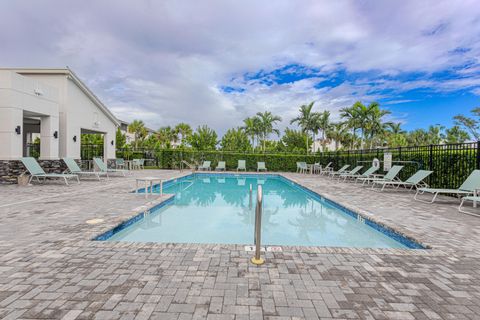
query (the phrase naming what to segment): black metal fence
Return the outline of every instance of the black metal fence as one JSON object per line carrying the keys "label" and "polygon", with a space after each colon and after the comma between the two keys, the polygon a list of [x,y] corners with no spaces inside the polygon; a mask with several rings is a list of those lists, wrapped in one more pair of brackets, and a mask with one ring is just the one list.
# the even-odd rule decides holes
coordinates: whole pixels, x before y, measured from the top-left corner
{"label": "black metal fence", "polygon": [[91,160],[95,157],[99,157],[102,158],[104,154],[104,149],[103,145],[91,144],[81,144],[80,152],[81,154],[81,159],[84,160]]}
{"label": "black metal fence", "polygon": [[442,145],[412,146],[408,147],[371,149],[359,150],[347,150],[320,152],[310,154],[286,153],[256,153],[225,151],[199,151],[176,149],[153,150],[149,149],[117,149],[117,158],[133,159],[137,158],[150,159],[148,164],[167,169],[181,168],[183,161],[198,164],[205,160],[211,161],[213,167],[220,161],[226,161],[227,169],[235,169],[239,160],[246,160],[248,170],[255,170],[257,161],[264,161],[270,171],[296,171],[296,162],[303,161],[310,163],[319,163],[323,165],[332,162],[336,169],[346,164],[353,165],[363,165],[365,169],[371,166],[372,160],[376,158],[382,161],[385,153],[392,153],[393,164],[403,165],[404,168],[399,175],[401,179],[406,179],[418,170],[422,169],[435,171],[429,178],[428,182],[432,187],[457,188],[474,169],[480,169],[480,142]]}

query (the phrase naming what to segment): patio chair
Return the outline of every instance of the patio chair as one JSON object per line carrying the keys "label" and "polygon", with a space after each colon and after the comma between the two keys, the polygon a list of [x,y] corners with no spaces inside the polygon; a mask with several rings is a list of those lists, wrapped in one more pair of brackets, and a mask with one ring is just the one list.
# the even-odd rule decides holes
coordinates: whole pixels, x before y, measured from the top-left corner
{"label": "patio chair", "polygon": [[133,159],[131,163],[131,169],[134,170],[140,170],[141,168],[141,164],[140,159]]}
{"label": "patio chair", "polygon": [[[67,170],[63,173],[66,173],[75,174],[79,176],[93,176],[100,180],[100,175],[105,175],[106,177],[106,173],[102,172],[90,171],[82,171],[81,169],[73,158],[64,157],[63,159],[62,159],[67,166]],[[107,178],[108,180],[108,175]]]}
{"label": "patio chair", "polygon": [[359,171],[364,167],[362,166],[356,166],[351,170],[347,172],[340,173],[336,173],[333,177],[334,178],[338,177],[339,180],[342,176],[342,174],[344,174],[357,175]]}
{"label": "patio chair", "polygon": [[226,169],[226,162],[224,161],[219,161],[217,167],[214,169],[217,171],[225,171]]}
{"label": "patio chair", "polygon": [[[439,194],[455,194],[458,196],[463,196],[461,195],[468,196],[473,195],[477,189],[480,189],[480,170],[474,170],[463,183],[458,189],[452,189],[430,188],[418,188],[416,193],[414,197],[415,200],[427,203],[433,203],[436,199]],[[434,195],[431,201],[427,201],[418,199],[418,194],[430,193]]]}
{"label": "patio chair", "polygon": [[332,177],[338,174],[345,173],[347,173],[346,169],[351,166],[349,165],[345,165],[342,167],[337,171],[332,171],[328,172],[328,175]]}
{"label": "patio chair", "polygon": [[210,171],[211,169],[211,161],[204,161],[203,164],[198,167],[198,170],[205,171]]}
{"label": "patio chair", "polygon": [[244,160],[238,160],[237,171],[242,170],[246,171],[246,161]]}
{"label": "patio chair", "polygon": [[374,174],[369,177],[365,177],[357,178],[356,182],[361,181],[362,181],[362,185],[375,181],[395,181],[395,180],[399,181],[400,180],[396,177],[403,168],[404,167],[399,165],[395,165],[390,168],[390,170],[383,176]]}
{"label": "patio chair", "polygon": [[124,169],[126,168],[126,164],[124,159],[122,158],[116,158],[115,160],[116,168],[119,169]]}
{"label": "patio chair", "polygon": [[267,171],[267,169],[265,165],[265,162],[257,162],[257,172],[262,171]]}
{"label": "patio chair", "polygon": [[297,168],[296,172],[299,173],[306,173],[308,170],[307,163],[305,162],[296,162]]}
{"label": "patio chair", "polygon": [[109,177],[109,173],[120,173],[124,176],[126,176],[126,174],[128,171],[129,170],[108,168],[106,164],[104,163],[102,159],[98,158],[93,158],[94,166],[97,169],[101,172],[104,173]]}
{"label": "patio chair", "polygon": [[359,174],[358,172],[354,174],[346,173],[341,174],[339,177],[339,178],[343,178],[345,182],[348,179],[367,178],[372,176],[379,168],[380,167],[372,166],[364,172],[365,173]]}
{"label": "patio chair", "polygon": [[386,186],[392,186],[398,188],[402,186],[411,190],[414,188],[429,187],[424,181],[433,171],[423,170],[419,170],[413,175],[404,181],[383,181],[373,180],[372,190],[377,184],[382,186],[380,192],[384,190]]}
{"label": "patio chair", "polygon": [[28,181],[29,185],[33,179],[33,178],[37,178],[37,182],[41,182],[40,178],[43,178],[44,183],[47,178],[60,179],[64,179],[66,185],[68,185],[67,179],[72,178],[77,179],[78,184],[80,181],[78,175],[74,174],[67,174],[61,173],[63,174],[53,173],[46,173],[43,169],[38,163],[35,158],[31,157],[22,157],[21,161],[31,175]]}

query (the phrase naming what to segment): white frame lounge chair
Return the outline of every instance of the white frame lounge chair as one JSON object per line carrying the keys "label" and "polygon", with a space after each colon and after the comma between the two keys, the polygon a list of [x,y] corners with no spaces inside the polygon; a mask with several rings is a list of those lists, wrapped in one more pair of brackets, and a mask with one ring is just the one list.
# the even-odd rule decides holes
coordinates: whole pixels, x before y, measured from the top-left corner
{"label": "white frame lounge chair", "polygon": [[345,170],[351,166],[349,165],[344,165],[344,166],[340,168],[340,169],[336,171],[332,171],[328,172],[328,175],[331,177],[335,177],[333,176],[338,175],[343,173],[347,173],[349,172]]}
{"label": "white frame lounge chair", "polygon": [[378,172],[379,167],[371,166],[371,167],[361,174],[355,174],[345,173],[340,175],[339,178],[343,178],[345,182],[348,179],[366,178],[371,177],[377,170]]}
{"label": "white frame lounge chair", "polygon": [[342,175],[348,174],[353,175],[353,176],[358,174],[358,172],[364,167],[362,166],[356,166],[351,170],[347,172],[340,173],[336,173],[333,175],[333,179],[334,178],[338,177],[338,179],[342,178]]}
{"label": "white frame lounge chair", "polygon": [[224,161],[218,161],[218,163],[215,169],[217,171],[226,171],[226,162]]}
{"label": "white frame lounge chair", "polygon": [[109,177],[109,173],[120,173],[125,177],[128,170],[120,169],[114,169],[108,168],[108,166],[104,163],[102,159],[94,157],[93,160],[94,164],[94,168],[99,170],[100,172],[105,173],[106,173],[107,177]]}
{"label": "white frame lounge chair", "polygon": [[478,217],[480,217],[480,214],[478,213],[470,212],[463,210],[463,205],[466,200],[472,201],[473,203],[473,207],[475,207],[477,206],[477,202],[480,202],[480,196],[476,195],[472,195],[474,196],[468,196],[462,197],[461,203],[460,204],[458,208],[458,211],[462,213]]}
{"label": "white frame lounge chair", "polygon": [[115,161],[115,165],[117,169],[124,169],[126,168],[126,164],[124,159],[122,158],[116,158]]}
{"label": "white frame lounge chair", "polygon": [[419,170],[413,175],[404,181],[385,181],[373,180],[372,183],[373,183],[372,188],[373,190],[376,184],[382,185],[380,191],[384,190],[386,186],[393,186],[397,189],[401,186],[405,187],[410,191],[414,188],[419,189],[417,188],[428,187],[428,184],[423,181],[434,171],[423,170]]}
{"label": "white frame lounge chair", "polygon": [[82,171],[80,167],[78,165],[73,158],[64,157],[62,159],[67,166],[67,170],[64,171],[64,173],[75,174],[79,176],[93,176],[100,180],[100,175],[104,175],[108,178],[107,173],[103,172],[93,171]]}
{"label": "white frame lounge chair", "polygon": [[211,171],[211,161],[203,161],[202,165],[198,167],[198,170],[205,171]]}
{"label": "white frame lounge chair", "polygon": [[262,170],[266,172],[267,171],[268,171],[265,165],[265,162],[257,162],[257,172],[261,171]]}
{"label": "white frame lounge chair", "polygon": [[393,165],[390,169],[384,176],[374,174],[372,177],[367,177],[357,178],[356,182],[357,181],[362,181],[362,185],[364,185],[367,183],[375,181],[400,181],[397,177],[397,176],[404,166],[397,165]]}
{"label": "white frame lounge chair", "polygon": [[238,160],[237,169],[236,169],[238,173],[239,170],[243,170],[246,171],[246,160]]}
{"label": "white frame lounge chair", "polygon": [[333,162],[329,162],[325,167],[320,167],[320,174],[327,174],[333,171],[333,168],[330,166],[334,163]]}
{"label": "white frame lounge chair", "polygon": [[46,173],[42,167],[39,164],[35,158],[31,157],[22,157],[20,160],[30,174],[30,179],[29,177],[28,183],[30,184],[33,178],[37,178],[37,182],[41,182],[40,178],[43,178],[43,182],[45,182],[47,178],[64,179],[66,185],[68,185],[67,179],[72,178],[77,179],[78,184],[80,181],[78,175],[74,174],[67,174],[61,173],[63,174],[53,173]]}
{"label": "white frame lounge chair", "polygon": [[[415,194],[414,199],[421,202],[429,203],[433,203],[436,199],[439,194],[455,194],[458,196],[469,196],[474,194],[476,189],[480,189],[480,170],[474,170],[467,178],[458,189],[451,189],[429,188],[419,188]],[[431,193],[434,195],[431,201],[426,201],[418,198],[418,194],[423,194],[425,193]]]}

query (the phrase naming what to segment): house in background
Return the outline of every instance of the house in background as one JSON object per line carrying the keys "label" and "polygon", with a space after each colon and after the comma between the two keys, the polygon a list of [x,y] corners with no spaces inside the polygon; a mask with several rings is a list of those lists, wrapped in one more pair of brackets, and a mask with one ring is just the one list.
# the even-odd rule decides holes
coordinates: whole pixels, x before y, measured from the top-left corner
{"label": "house in background", "polygon": [[0,182],[11,179],[20,165],[16,166],[11,164],[30,153],[28,147],[36,136],[40,137],[39,159],[44,167],[54,169],[62,165],[60,161],[61,157],[81,158],[81,134],[103,134],[103,153],[104,159],[115,159],[115,148],[116,128],[120,125],[117,119],[89,88],[69,68],[59,69],[28,69],[0,68]]}
{"label": "house in background", "polygon": [[[130,124],[130,123],[123,120],[118,120],[120,125],[119,127],[122,134],[124,134],[126,139],[126,144],[130,144],[135,142],[135,134],[128,131],[128,127]],[[156,131],[147,127],[145,127],[146,131],[146,135],[145,138],[147,138],[156,133]]]}
{"label": "house in background", "polygon": [[[334,140],[328,139],[326,142],[325,146],[322,145],[322,140],[318,139],[317,139],[313,142],[312,147],[312,152],[317,152],[336,151],[337,149],[336,143]],[[342,147],[341,146],[340,142],[339,144],[338,142],[338,148]]]}

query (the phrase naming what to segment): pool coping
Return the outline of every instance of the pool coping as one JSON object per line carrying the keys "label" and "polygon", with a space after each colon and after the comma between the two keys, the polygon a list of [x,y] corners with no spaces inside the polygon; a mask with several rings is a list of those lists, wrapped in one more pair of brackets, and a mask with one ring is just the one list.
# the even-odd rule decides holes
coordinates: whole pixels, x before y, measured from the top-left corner
{"label": "pool coping", "polygon": [[[257,177],[261,175],[284,179],[288,183],[292,183],[295,187],[299,188],[313,196],[324,200],[355,218],[355,215],[364,219],[371,227],[404,244],[405,243],[385,232],[390,232],[407,240],[419,246],[418,248],[367,248],[345,247],[309,246],[280,246],[284,252],[290,251],[310,253],[332,253],[341,253],[362,252],[368,254],[386,254],[391,253],[400,254],[411,253],[415,255],[428,253],[437,255],[441,253],[430,245],[417,239],[409,233],[399,229],[398,227],[393,227],[383,221],[370,212],[351,205],[340,203],[318,192],[314,191],[297,180],[285,176],[281,173],[229,172],[211,172],[189,172],[184,175],[172,178],[163,182],[164,187],[176,182],[180,179],[185,179],[191,176],[198,175],[208,175],[212,176],[219,175],[253,177]],[[165,198],[153,200],[145,205],[135,209],[127,216],[123,217],[118,221],[109,227],[105,226],[93,234],[89,239],[97,243],[113,243],[105,240],[115,233],[114,230],[121,230],[140,220],[152,210],[163,207],[173,201],[174,195],[163,194]],[[233,251],[252,244],[220,244],[175,243],[139,242],[130,242],[141,244],[152,244],[156,247],[166,247],[174,245],[182,247],[189,246],[199,246],[230,247]],[[374,226],[381,228],[386,230],[380,230]]]}

